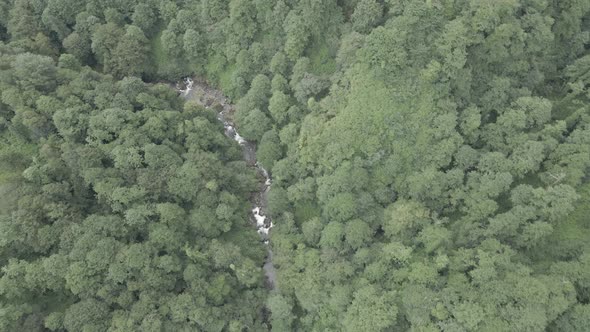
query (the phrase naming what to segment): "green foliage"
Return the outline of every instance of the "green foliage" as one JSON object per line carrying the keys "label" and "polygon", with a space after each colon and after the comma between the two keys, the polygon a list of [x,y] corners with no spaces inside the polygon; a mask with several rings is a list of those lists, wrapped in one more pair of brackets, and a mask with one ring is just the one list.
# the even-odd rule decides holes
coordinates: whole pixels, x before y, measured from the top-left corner
{"label": "green foliage", "polygon": [[321,42],[317,41],[312,44],[310,51],[308,52],[310,61],[310,71],[317,75],[328,75],[333,74],[336,70],[336,61],[334,60],[334,56],[333,51],[329,49],[327,41],[323,41]]}
{"label": "green foliage", "polygon": [[241,120],[239,129],[242,136],[248,140],[259,141],[261,140],[265,132],[269,129],[271,125],[271,121],[265,113],[257,108],[250,111],[243,120]]}
{"label": "green foliage", "polygon": [[150,35],[156,25],[157,21],[157,17],[150,4],[140,3],[135,6],[133,13],[131,17],[133,24],[143,30],[146,35]]}
{"label": "green foliage", "polygon": [[152,56],[149,61],[157,68],[157,75],[169,79],[177,79],[183,76],[184,72],[188,70],[188,64],[179,63],[178,59],[171,58],[165,50],[163,45],[162,38],[163,31],[159,31],[150,41],[150,47]]}
{"label": "green foliage", "polygon": [[376,1],[372,0],[360,0],[357,4],[351,17],[353,28],[357,31],[361,33],[366,33],[370,31],[374,26],[378,24],[381,19],[382,14],[383,10],[381,4]]}
{"label": "green foliage", "polygon": [[292,10],[289,13],[286,19],[284,28],[286,33],[285,52],[289,59],[294,60],[298,59],[304,51],[309,38],[309,33],[306,28],[305,23],[302,17]]}
{"label": "green foliage", "polygon": [[545,264],[558,259],[565,259],[576,256],[588,251],[588,244],[586,240],[590,233],[590,228],[585,221],[587,216],[590,211],[590,185],[587,183],[579,188],[578,192],[581,197],[577,203],[574,211],[567,216],[564,220],[554,227],[554,232],[549,235],[546,240],[530,250],[530,255],[534,258],[541,264]]}
{"label": "green foliage", "polygon": [[585,330],[589,328],[588,323],[590,316],[590,309],[588,305],[578,304],[572,308],[562,317],[559,318],[551,328],[551,330],[574,331],[581,331]]}
{"label": "green foliage", "polygon": [[[264,299],[262,270],[264,251],[255,231],[247,227],[247,196],[256,181],[252,172],[246,172],[233,143],[224,136],[218,122],[187,106],[184,112],[174,92],[162,85],[147,85],[137,77],[127,77],[119,81],[79,65],[72,55],[62,55],[59,67],[48,57],[24,52],[16,55],[3,54],[2,117],[11,121],[2,130],[0,150],[2,154],[0,190],[15,198],[2,200],[0,251],[0,296],[3,304],[2,329],[32,331],[41,329],[78,331],[125,330],[144,330],[156,328],[179,330],[219,330],[247,326],[260,327],[259,315]],[[139,28],[130,25],[113,52],[119,58],[112,62],[119,74],[139,74],[139,63],[125,65],[125,61],[146,59],[145,38]],[[247,242],[235,240],[235,233],[249,234]],[[222,312],[233,313],[231,323],[221,319]],[[140,45],[133,37],[143,37]],[[155,307],[170,308],[158,312]]]}
{"label": "green foliage", "polygon": [[16,56],[14,62],[12,63],[14,79],[20,88],[27,90],[35,89],[44,92],[50,91],[56,87],[56,67],[54,61],[49,57],[28,53],[24,53]]}
{"label": "green foliage", "polygon": [[282,149],[281,149],[279,136],[275,130],[271,130],[263,134],[260,143],[257,149],[256,156],[259,163],[266,169],[272,169],[274,164],[277,160],[281,159],[282,155]]}
{"label": "green foliage", "polygon": [[271,216],[277,217],[281,215],[283,211],[288,210],[289,206],[289,202],[286,190],[278,186],[273,186],[270,191],[268,195],[268,210]]}
{"label": "green foliage", "polygon": [[268,108],[269,112],[273,118],[274,121],[279,124],[285,123],[287,119],[288,114],[288,110],[291,105],[291,101],[288,95],[287,95],[281,91],[274,91],[272,96],[269,100],[269,104]]}
{"label": "green foliage", "polygon": [[392,298],[393,294],[378,294],[376,290],[373,286],[366,286],[356,291],[353,296],[355,298],[347,309],[343,323],[345,331],[357,331],[361,330],[378,331],[383,330],[393,325],[396,319],[397,312],[397,308],[394,303]]}
{"label": "green foliage", "polygon": [[[0,193],[4,196],[0,205],[0,330],[232,331],[273,329],[279,331],[579,331],[587,329],[590,290],[587,213],[590,158],[588,20],[588,1],[463,1],[287,0],[267,1],[221,0],[122,2],[55,0],[16,0],[0,3]],[[231,116],[241,136],[255,143],[257,161],[269,171],[273,179],[265,211],[274,219],[270,239],[277,288],[267,297],[261,279],[266,250],[248,222],[249,198],[260,186],[253,170],[242,161],[239,146],[224,136],[215,114],[187,102],[184,108],[169,86],[144,84],[142,80],[176,80],[196,73],[224,92],[236,106]]]}
{"label": "green foliage", "polygon": [[292,327],[292,322],[295,317],[292,312],[292,306],[282,295],[278,294],[272,294],[267,301],[269,310],[272,312],[271,323],[274,331],[289,331]]}
{"label": "green foliage", "polygon": [[91,47],[90,41],[82,36],[76,32],[73,32],[66,37],[63,41],[63,45],[66,50],[71,54],[75,56],[82,61],[88,61],[89,57],[91,53]]}
{"label": "green foliage", "polygon": [[84,4],[78,1],[66,0],[49,0],[41,16],[43,23],[52,31],[56,33],[61,40],[71,32],[68,26],[72,25],[75,21],[76,14],[80,12],[84,9]]}
{"label": "green foliage", "polygon": [[373,233],[369,225],[365,222],[359,219],[355,219],[347,223],[345,227],[345,234],[346,242],[354,249],[358,249],[366,244],[370,242]]}
{"label": "green foliage", "polygon": [[270,65],[270,69],[273,74],[278,75],[276,74],[284,75],[286,74],[287,68],[288,62],[287,64],[287,59],[284,53],[280,52],[277,52],[273,57],[271,60]]}
{"label": "green foliage", "polygon": [[92,41],[91,48],[96,57],[98,62],[104,66],[104,70],[111,71],[114,67],[113,54],[118,44],[121,37],[124,33],[124,30],[113,23],[108,23],[99,26],[94,31],[92,35]]}
{"label": "green foliage", "polygon": [[20,0],[14,2],[12,6],[8,10],[8,14],[9,20],[6,25],[6,29],[13,40],[23,39],[21,38],[31,37],[41,30],[40,24],[40,14],[29,0]]}
{"label": "green foliage", "polygon": [[148,41],[143,32],[137,26],[129,25],[126,32],[122,37],[117,46],[113,52],[113,61],[115,62],[113,70],[114,74],[119,77],[132,76],[141,76],[141,74],[147,71],[148,53]]}
{"label": "green foliage", "polygon": [[205,57],[206,51],[206,44],[203,36],[198,32],[192,29],[187,29],[184,35],[183,40],[183,46],[188,58],[192,60],[193,63],[201,63]]}

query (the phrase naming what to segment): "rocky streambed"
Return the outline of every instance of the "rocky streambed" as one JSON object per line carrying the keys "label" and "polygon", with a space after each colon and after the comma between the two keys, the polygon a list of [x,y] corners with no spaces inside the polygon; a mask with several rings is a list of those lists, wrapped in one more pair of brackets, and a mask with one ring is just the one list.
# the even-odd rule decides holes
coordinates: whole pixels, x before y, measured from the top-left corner
{"label": "rocky streambed", "polygon": [[251,221],[255,224],[262,241],[267,245],[268,254],[263,268],[269,288],[273,289],[276,288],[276,272],[272,260],[272,252],[269,245],[270,237],[270,231],[274,225],[266,214],[267,200],[267,194],[270,189],[272,181],[267,171],[256,161],[256,145],[240,136],[235,125],[232,120],[232,115],[235,110],[234,105],[230,103],[229,99],[219,90],[213,88],[204,81],[190,78],[185,78],[182,82],[177,84],[176,88],[185,100],[195,101],[206,108],[214,108],[217,112],[217,118],[224,126],[225,135],[234,140],[242,147],[244,159],[250,167],[255,167],[261,179],[259,189],[252,198],[252,210]]}

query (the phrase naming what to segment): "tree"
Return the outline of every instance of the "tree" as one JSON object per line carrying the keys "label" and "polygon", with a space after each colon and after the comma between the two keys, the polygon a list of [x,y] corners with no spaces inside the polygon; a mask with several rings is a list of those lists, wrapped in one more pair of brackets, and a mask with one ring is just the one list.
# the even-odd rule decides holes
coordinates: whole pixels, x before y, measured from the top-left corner
{"label": "tree", "polygon": [[550,328],[550,330],[555,331],[560,330],[568,332],[571,331],[582,331],[589,328],[588,323],[590,316],[590,309],[588,305],[581,304],[577,304],[570,309],[565,315],[561,317],[555,322],[554,322]]}
{"label": "tree", "polygon": [[58,62],[58,67],[73,70],[78,70],[82,67],[80,63],[73,55],[69,54],[62,54],[59,59]]}
{"label": "tree", "polygon": [[342,223],[335,221],[331,221],[324,227],[321,233],[320,243],[320,247],[327,249],[334,249],[339,250],[343,248],[343,242],[345,234],[344,230],[344,226]]}
{"label": "tree", "polygon": [[9,9],[9,15],[10,19],[6,27],[13,40],[17,40],[23,38],[32,37],[42,29],[39,25],[40,17],[35,13],[35,9],[30,0],[19,0],[14,2],[13,6]]}
{"label": "tree", "polygon": [[233,32],[237,33],[240,37],[248,39],[253,37],[257,29],[257,25],[255,7],[250,5],[244,1],[238,0],[232,0],[229,4],[229,15],[230,23],[233,29]]}
{"label": "tree", "polygon": [[279,294],[272,294],[267,301],[267,304],[272,314],[271,318],[271,322],[274,330],[281,331],[286,331],[291,329],[292,323],[295,317],[292,312],[292,304],[287,301],[289,300]]}
{"label": "tree", "polygon": [[371,31],[365,41],[365,47],[362,51],[361,56],[366,58],[368,63],[375,67],[386,71],[386,75],[390,75],[397,70],[401,70],[403,66],[406,66],[409,61],[407,51],[403,44],[404,43],[402,35],[397,29],[387,29],[383,27],[377,27]]}
{"label": "tree", "polygon": [[133,13],[131,17],[133,24],[141,29],[147,35],[151,35],[151,33],[154,29],[157,21],[157,17],[150,5],[144,3],[140,3],[135,6]]}
{"label": "tree", "polygon": [[292,147],[297,140],[298,138],[298,128],[296,124],[295,123],[291,123],[283,127],[279,133],[280,143],[284,145],[285,146]]}
{"label": "tree", "polygon": [[565,140],[565,141],[549,154],[548,159],[543,166],[548,169],[544,178],[550,184],[555,184],[563,181],[571,185],[578,185],[585,175],[585,171],[590,163],[588,139],[589,141],[590,126],[583,126],[574,130]]}
{"label": "tree", "polygon": [[148,41],[143,32],[137,27],[131,25],[127,27],[126,33],[121,38],[113,52],[114,67],[113,71],[118,77],[131,76],[139,76],[147,70],[148,52]]}
{"label": "tree", "polygon": [[398,311],[397,307],[393,302],[393,295],[388,293],[378,295],[377,289],[373,286],[365,286],[354,292],[354,299],[347,309],[342,323],[345,331],[378,331],[383,330],[395,324]]}
{"label": "tree", "polygon": [[402,309],[405,317],[411,324],[412,326],[419,327],[426,327],[431,321],[430,317],[431,313],[439,317],[448,317],[448,312],[444,306],[436,304],[436,298],[437,294],[423,285],[407,283],[405,284],[401,294],[401,299],[402,305],[400,309]]}
{"label": "tree", "polygon": [[177,35],[175,31],[171,29],[164,29],[160,37],[163,49],[167,56],[172,59],[180,58],[183,50],[183,40],[182,36]]}
{"label": "tree", "polygon": [[187,29],[184,35],[183,39],[183,43],[184,49],[191,62],[200,63],[204,63],[204,59],[206,55],[206,41],[205,37],[194,29]]}
{"label": "tree", "polygon": [[476,106],[472,106],[467,108],[461,112],[460,117],[460,129],[463,136],[470,142],[475,142],[479,135],[479,131],[478,130],[481,124],[481,112]]}
{"label": "tree", "polygon": [[442,247],[443,249],[451,243],[451,232],[447,228],[439,226],[427,226],[419,233],[418,239],[424,247],[424,249],[427,253],[431,253],[436,250]]}
{"label": "tree", "polygon": [[70,27],[75,23],[76,14],[82,11],[84,7],[82,2],[69,0],[49,0],[41,16],[44,24],[57,34],[62,41],[71,32]]}
{"label": "tree", "polygon": [[351,16],[351,20],[353,24],[353,28],[358,32],[363,33],[368,33],[376,25],[380,22],[383,10],[381,4],[376,1],[372,0],[362,0],[357,3],[354,12]]}
{"label": "tree", "polygon": [[355,196],[349,193],[340,193],[337,194],[326,202],[323,211],[326,219],[335,221],[344,222],[353,217],[356,216],[357,208],[357,200],[355,200]]}
{"label": "tree", "polygon": [[44,92],[47,92],[55,88],[57,83],[56,79],[57,71],[54,61],[49,57],[28,53],[24,53],[16,56],[16,57],[12,65],[14,72],[14,76],[17,83],[22,89],[37,89]]}
{"label": "tree", "polygon": [[309,73],[305,73],[299,83],[295,86],[294,90],[294,94],[297,100],[302,104],[306,104],[309,98],[321,93],[325,89],[329,87],[329,83],[317,76]]}
{"label": "tree", "polygon": [[302,54],[305,48],[309,38],[309,33],[305,25],[305,22],[297,12],[292,9],[287,16],[284,28],[287,35],[285,46],[285,52],[289,59],[293,61],[297,60]]}
{"label": "tree", "polygon": [[[0,137],[0,155],[4,156],[0,191],[13,193],[14,199],[2,200],[0,250],[9,254],[1,265],[0,294],[3,299],[0,329],[29,331],[48,330],[156,330],[241,330],[246,327],[260,330],[262,326],[257,316],[265,299],[261,269],[266,251],[254,229],[248,227],[248,195],[259,186],[253,171],[241,159],[240,148],[225,136],[214,114],[186,107],[168,85],[146,85],[139,77],[127,77],[119,80],[82,65],[70,54],[61,54],[58,67],[51,58],[24,52],[11,46],[1,46],[0,62],[2,99],[0,110],[3,119]],[[100,68],[104,70],[134,70],[128,62],[146,57],[146,41],[138,27],[132,26],[113,43],[105,37],[119,29],[116,25],[104,24],[92,32],[94,47],[109,63]],[[90,25],[81,27],[78,38],[94,30]],[[155,307],[171,308],[169,315],[158,312]],[[63,306],[39,306],[31,303],[58,303]],[[176,302],[178,293],[192,296]],[[87,9],[102,14],[92,3]],[[214,245],[213,237],[223,241],[223,245]],[[233,316],[229,323],[221,318],[228,314]],[[80,22],[91,18],[86,15],[79,15]],[[114,10],[129,13],[129,7]]]}
{"label": "tree", "polygon": [[389,207],[386,212],[386,217],[384,221],[383,227],[385,234],[398,239],[405,239],[413,237],[408,235],[416,234],[414,232],[422,226],[429,223],[429,211],[419,203],[414,201],[410,201],[398,200]]}
{"label": "tree", "polygon": [[274,218],[281,216],[284,212],[288,211],[290,205],[287,194],[286,190],[280,187],[281,186],[273,185],[268,195],[268,211],[270,215]]}
{"label": "tree", "polygon": [[82,62],[87,62],[91,53],[91,44],[90,40],[83,37],[79,34],[77,32],[73,32],[66,37],[63,41],[63,45],[66,50],[71,54],[75,56]]}
{"label": "tree", "polygon": [[360,248],[369,242],[373,233],[369,225],[365,222],[359,219],[355,219],[346,223],[345,228],[345,235],[346,243],[351,246],[355,250]]}
{"label": "tree", "polygon": [[269,105],[268,108],[269,112],[275,121],[279,124],[285,123],[288,114],[286,113],[291,105],[290,98],[284,93],[280,91],[274,91],[272,96],[269,101]]}
{"label": "tree", "polygon": [[178,8],[175,2],[166,0],[164,0],[159,2],[158,11],[159,11],[159,15],[165,23],[169,23],[176,15],[178,11]]}
{"label": "tree", "polygon": [[74,331],[79,330],[96,330],[105,329],[108,327],[109,317],[108,308],[106,304],[94,299],[89,299],[77,303],[69,307],[63,319],[63,326],[68,330]]}
{"label": "tree", "polygon": [[245,120],[252,110],[257,109],[263,110],[266,109],[267,104],[270,93],[270,83],[268,77],[262,74],[256,76],[253,80],[247,93],[244,97],[239,100],[236,106],[235,120],[238,125]]}
{"label": "tree", "polygon": [[124,13],[122,12],[121,8],[113,7],[109,7],[105,9],[104,10],[104,20],[108,23],[106,24],[111,23],[118,26],[124,26],[126,22],[125,23],[126,18]]}
{"label": "tree", "polygon": [[240,123],[239,130],[242,136],[247,139],[253,141],[260,141],[265,133],[269,130],[271,125],[271,121],[265,113],[257,108],[250,111]]}
{"label": "tree", "polygon": [[271,82],[271,89],[273,93],[277,91],[280,91],[285,93],[288,92],[289,88],[288,82],[286,78],[284,76],[280,75],[274,75]]}
{"label": "tree", "polygon": [[253,108],[258,108],[262,109],[266,108],[266,107],[270,93],[270,81],[266,75],[259,74],[255,76],[251,83],[250,88],[246,96],[240,100],[240,104],[244,100],[251,110]]}
{"label": "tree", "polygon": [[336,57],[336,61],[338,65],[344,68],[350,67],[356,61],[357,57],[357,52],[362,48],[364,41],[364,36],[356,32],[353,32],[342,37],[341,43]]}
{"label": "tree", "polygon": [[315,217],[303,223],[302,228],[302,232],[305,240],[309,245],[313,246],[317,246],[319,240],[322,233],[323,226],[319,218]]}
{"label": "tree", "polygon": [[271,60],[270,65],[270,71],[275,75],[285,75],[288,66],[287,59],[284,53],[282,52],[277,52],[273,57]]}
{"label": "tree", "polygon": [[282,148],[281,148],[279,136],[275,130],[270,130],[263,135],[257,148],[256,154],[256,158],[263,167],[268,170],[272,170],[274,163],[282,157]]}
{"label": "tree", "polygon": [[115,65],[114,54],[120,40],[125,32],[114,23],[109,23],[98,26],[93,33],[91,39],[92,40],[91,47],[99,63],[103,65],[105,71],[109,72],[113,70]]}
{"label": "tree", "polygon": [[202,4],[202,10],[201,14],[205,22],[212,24],[218,22],[227,17],[229,12],[228,3],[227,1],[217,0],[205,0]]}
{"label": "tree", "polygon": [[[588,25],[589,1],[289,0],[111,1],[95,0],[13,0],[0,2],[0,213],[0,330],[5,331],[136,331],[261,331],[267,329],[313,331],[559,331],[586,330],[590,287],[587,217],[590,147]],[[195,72],[211,84],[186,97],[216,100],[225,105],[224,115],[256,149],[256,160],[271,173],[272,187],[262,186],[260,175],[243,160],[242,147],[226,136],[215,112],[182,99],[164,80],[174,80]],[[266,187],[261,205],[275,226],[270,238],[262,240],[250,224],[252,196]],[[276,273],[277,287],[270,293],[264,288],[264,270]]]}

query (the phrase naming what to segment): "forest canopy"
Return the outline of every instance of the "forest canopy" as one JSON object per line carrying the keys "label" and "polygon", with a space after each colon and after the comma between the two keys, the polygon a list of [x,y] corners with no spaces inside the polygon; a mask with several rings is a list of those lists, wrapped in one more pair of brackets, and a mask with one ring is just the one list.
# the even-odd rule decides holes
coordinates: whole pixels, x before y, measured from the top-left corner
{"label": "forest canopy", "polygon": [[[102,0],[0,0],[0,331],[590,331],[590,2],[586,0],[555,1],[541,0],[189,0],[106,1]],[[251,222],[252,196],[259,188],[260,177],[243,159],[241,146],[226,136],[214,109],[180,98],[172,84],[186,77],[196,77],[223,92],[236,107],[232,118],[242,137],[256,144],[256,159],[273,176],[266,209],[275,226],[266,247]],[[263,267],[271,249],[277,287],[266,287]]]}

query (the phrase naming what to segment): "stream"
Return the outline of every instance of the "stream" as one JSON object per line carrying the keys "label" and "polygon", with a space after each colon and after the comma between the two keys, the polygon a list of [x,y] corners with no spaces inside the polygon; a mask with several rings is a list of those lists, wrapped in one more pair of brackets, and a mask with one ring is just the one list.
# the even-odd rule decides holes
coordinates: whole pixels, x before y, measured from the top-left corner
{"label": "stream", "polygon": [[252,201],[253,205],[251,219],[256,228],[261,240],[267,247],[267,257],[263,268],[265,275],[267,284],[270,289],[276,289],[276,272],[272,260],[272,252],[269,245],[270,237],[270,231],[273,226],[272,220],[266,215],[267,197],[272,182],[268,172],[256,161],[256,147],[255,143],[245,140],[238,132],[231,118],[235,110],[234,105],[230,103],[220,90],[217,90],[209,86],[206,82],[195,79],[185,78],[182,83],[176,85],[176,89],[185,100],[191,100],[196,102],[208,109],[213,108],[217,113],[217,119],[223,124],[225,135],[234,140],[242,147],[243,156],[248,166],[255,167],[262,180],[259,189],[253,197]]}

